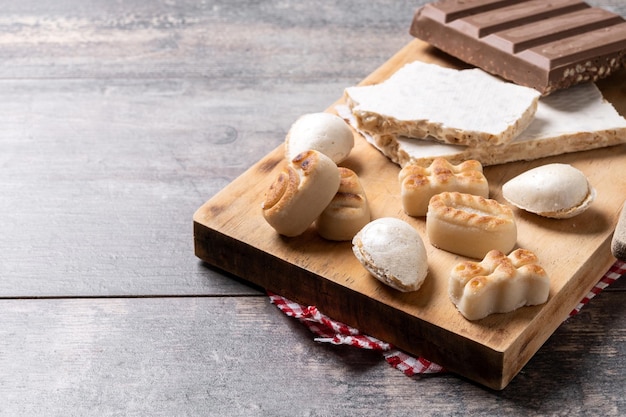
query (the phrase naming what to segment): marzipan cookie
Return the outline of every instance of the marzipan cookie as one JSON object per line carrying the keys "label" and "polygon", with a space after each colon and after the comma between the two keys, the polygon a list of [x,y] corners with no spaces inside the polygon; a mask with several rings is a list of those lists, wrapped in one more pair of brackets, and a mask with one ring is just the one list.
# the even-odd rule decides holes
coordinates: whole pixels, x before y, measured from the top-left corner
{"label": "marzipan cookie", "polygon": [[508,313],[523,306],[543,304],[547,301],[549,294],[549,279],[544,269],[537,264],[538,260],[533,252],[523,249],[516,249],[508,257],[498,250],[490,251],[481,262],[466,261],[458,264],[452,269],[449,280],[449,297],[463,316],[469,320],[478,320],[494,313]]}
{"label": "marzipan cookie", "polygon": [[272,184],[266,194],[262,207],[263,217],[279,234],[292,237],[302,234],[319,216],[336,194],[340,184],[340,174],[337,166],[329,157],[315,150],[309,150],[298,155],[285,167]]}
{"label": "marzipan cookie", "polygon": [[352,240],[355,234],[371,220],[370,210],[366,194],[356,173],[349,169],[344,167],[339,167],[339,171],[341,179],[339,189],[328,206],[324,210],[316,221],[316,226],[319,234],[324,238],[328,240],[339,241],[345,241]]}
{"label": "marzipan cookie", "polygon": [[445,191],[454,191],[481,196],[485,198],[489,197],[489,189],[488,182],[483,173],[482,165],[477,160],[468,160],[455,166],[443,158],[437,158],[427,167],[412,164],[404,166],[398,175],[401,186],[401,195],[403,208],[407,215],[416,217],[426,215],[430,198],[435,195]]}
{"label": "marzipan cookie", "polygon": [[429,204],[426,222],[427,233],[432,245],[438,248],[461,255],[473,258],[481,259],[491,250],[496,249],[504,253],[508,253],[514,248],[517,238],[517,229],[512,210],[509,206],[501,204],[494,200],[468,194],[453,192],[443,192],[432,197]]}

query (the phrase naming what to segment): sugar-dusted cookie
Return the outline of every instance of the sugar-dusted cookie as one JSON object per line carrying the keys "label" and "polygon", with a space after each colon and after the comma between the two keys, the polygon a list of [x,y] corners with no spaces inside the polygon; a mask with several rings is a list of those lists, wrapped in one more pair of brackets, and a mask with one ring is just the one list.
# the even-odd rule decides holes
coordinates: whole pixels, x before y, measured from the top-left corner
{"label": "sugar-dusted cookie", "polygon": [[337,164],[347,158],[354,146],[354,135],[352,129],[343,119],[336,115],[324,112],[311,113],[300,116],[291,126],[285,140],[285,154],[288,160],[292,159],[300,153],[309,150],[316,150],[323,153],[329,157]]}
{"label": "sugar-dusted cookie", "polygon": [[574,217],[588,209],[596,196],[596,191],[590,184],[584,173],[569,164],[552,163],[539,166],[524,172],[503,184],[502,189],[503,198],[520,209],[545,217],[562,219]]}
{"label": "sugar-dusted cookie", "polygon": [[421,287],[428,273],[428,266],[427,253],[420,235],[412,226],[403,220],[391,217],[383,217],[369,223],[355,235],[352,241],[353,251],[356,257],[367,270],[378,280],[402,292],[416,291]]}

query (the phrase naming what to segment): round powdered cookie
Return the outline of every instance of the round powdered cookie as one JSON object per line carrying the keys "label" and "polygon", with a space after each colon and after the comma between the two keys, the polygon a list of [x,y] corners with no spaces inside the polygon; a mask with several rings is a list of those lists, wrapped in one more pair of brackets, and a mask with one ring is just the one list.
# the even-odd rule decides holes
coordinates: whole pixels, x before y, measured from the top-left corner
{"label": "round powdered cookie", "polygon": [[405,292],[418,290],[424,282],[428,272],[427,253],[420,235],[413,227],[404,221],[396,218],[386,217],[372,221],[357,233],[352,241],[354,254],[364,267],[375,277],[382,282],[400,291]]}
{"label": "round powdered cookie", "polygon": [[338,116],[330,113],[321,112],[306,114],[300,117],[293,123],[287,135],[285,142],[285,154],[288,160],[290,160],[300,153],[309,150],[316,150],[326,155],[330,158],[337,164],[346,159],[354,146],[354,136],[352,130],[344,120]]}
{"label": "round powdered cookie", "polygon": [[587,210],[596,197],[596,191],[589,183],[585,175],[579,170],[568,164],[552,163],[531,169],[507,181],[502,187],[502,193],[505,200],[519,208],[544,217],[555,218],[570,218]]}

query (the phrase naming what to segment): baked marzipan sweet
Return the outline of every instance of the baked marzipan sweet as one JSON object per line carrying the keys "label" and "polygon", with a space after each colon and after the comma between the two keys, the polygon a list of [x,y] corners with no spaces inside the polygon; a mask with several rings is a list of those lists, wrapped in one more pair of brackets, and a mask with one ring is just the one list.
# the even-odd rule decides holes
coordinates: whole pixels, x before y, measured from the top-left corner
{"label": "baked marzipan sweet", "polygon": [[356,173],[348,168],[343,167],[339,167],[341,181],[337,192],[329,204],[324,210],[316,221],[317,232],[325,239],[335,241],[347,241],[352,240],[356,233],[364,227],[371,219],[370,209],[364,189]]}
{"label": "baked marzipan sweet", "polygon": [[416,165],[407,165],[399,172],[399,179],[401,186],[401,195],[403,208],[406,214],[417,217],[426,215],[430,198],[435,195],[445,191],[454,191],[481,196],[485,198],[489,197],[489,189],[488,182],[483,173],[482,165],[477,160],[470,160],[454,165],[442,158],[437,158],[427,167]]}
{"label": "baked marzipan sweet", "polygon": [[512,210],[509,206],[501,204],[495,200],[469,194],[454,192],[443,192],[432,197],[429,203],[426,219],[426,227],[428,236],[432,245],[438,248],[454,253],[472,258],[481,259],[491,250],[496,249],[508,254],[514,247],[517,239],[517,228]]}
{"label": "baked marzipan sweet", "polygon": [[489,251],[481,262],[466,261],[458,264],[452,268],[449,280],[449,297],[462,315],[469,320],[478,320],[494,313],[505,313],[513,311],[523,306],[544,304],[547,300],[549,295],[549,278],[544,269],[537,264],[538,260],[534,253],[525,249],[517,249],[508,256],[497,250]]}
{"label": "baked marzipan sweet", "polygon": [[311,113],[300,116],[291,126],[285,140],[285,154],[288,160],[292,159],[300,153],[310,149],[319,151],[330,157],[337,165],[348,157],[354,145],[354,135],[352,130],[348,124],[340,117],[331,113],[321,112],[316,113]]}
{"label": "baked marzipan sweet", "polygon": [[266,194],[262,206],[262,212],[265,219],[279,234],[290,237],[297,236],[301,234],[315,221],[330,202],[338,190],[340,182],[340,174],[337,166],[329,157],[315,150],[310,150],[300,154],[290,161],[273,182]]}
{"label": "baked marzipan sweet", "polygon": [[390,217],[384,217],[372,221],[359,231],[352,240],[352,248],[356,257],[365,268],[377,279],[383,283],[402,292],[416,291],[421,287],[428,273],[428,263],[426,249],[419,233],[409,224],[401,219]]}

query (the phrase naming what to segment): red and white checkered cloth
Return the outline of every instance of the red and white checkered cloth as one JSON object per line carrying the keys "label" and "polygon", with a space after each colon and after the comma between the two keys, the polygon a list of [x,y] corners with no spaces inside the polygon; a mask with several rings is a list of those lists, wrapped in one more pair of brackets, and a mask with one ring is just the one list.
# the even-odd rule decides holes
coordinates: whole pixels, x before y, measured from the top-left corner
{"label": "red and white checkered cloth", "polygon": [[[392,345],[370,336],[363,334],[357,329],[323,315],[315,306],[304,306],[289,300],[279,295],[268,292],[271,301],[286,315],[297,319],[307,326],[317,337],[313,340],[320,342],[348,345],[364,349],[380,351],[388,363],[408,376],[423,374],[441,373],[446,371],[442,366],[420,357],[415,358],[399,350]],[[614,264],[591,290],[571,312],[568,318],[577,314],[591,299],[626,273],[626,263],[618,260]]]}

